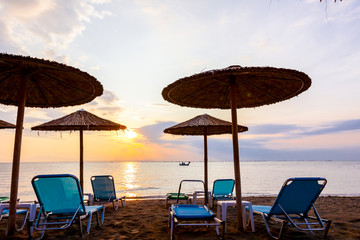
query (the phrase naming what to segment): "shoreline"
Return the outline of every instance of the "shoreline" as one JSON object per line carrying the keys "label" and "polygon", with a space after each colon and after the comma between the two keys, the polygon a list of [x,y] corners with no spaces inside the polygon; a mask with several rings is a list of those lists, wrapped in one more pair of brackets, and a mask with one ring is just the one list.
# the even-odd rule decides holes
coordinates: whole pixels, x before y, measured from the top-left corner
{"label": "shoreline", "polygon": [[[167,196],[163,195],[155,195],[153,196],[148,196],[130,197],[126,197],[126,200],[160,200],[165,198]],[[331,194],[321,194],[321,197],[353,197],[355,198],[360,197],[360,194],[356,195],[357,194],[345,194],[341,195]],[[242,198],[273,198],[277,197],[277,194],[273,194],[269,195],[243,195]],[[194,196],[191,194],[186,194],[189,196]],[[198,197],[200,198],[200,199],[204,197],[202,196]]]}
{"label": "shoreline", "polygon": [[[126,201],[137,201],[156,200],[161,200],[165,199],[166,196],[164,195],[155,195],[153,196],[148,196],[130,197],[126,197]],[[360,195],[348,195],[342,194],[344,195],[326,194],[321,194],[321,197],[325,197],[344,198],[360,198]],[[274,198],[274,199],[278,196],[276,195],[243,195],[242,197],[243,201],[244,199],[253,198]],[[20,201],[23,203],[37,203],[37,200],[23,200],[25,201]],[[198,198],[203,200],[203,196],[199,196]],[[192,194],[188,194],[189,197],[192,197]],[[120,196],[122,195],[120,193],[116,193]]]}

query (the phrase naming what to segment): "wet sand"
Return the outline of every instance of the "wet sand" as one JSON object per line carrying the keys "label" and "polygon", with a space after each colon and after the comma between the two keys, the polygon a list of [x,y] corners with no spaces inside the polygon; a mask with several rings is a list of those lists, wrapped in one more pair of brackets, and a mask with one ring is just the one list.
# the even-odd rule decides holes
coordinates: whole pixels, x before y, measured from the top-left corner
{"label": "wet sand", "polygon": [[[144,240],[149,239],[169,239],[168,216],[168,208],[165,208],[165,200],[134,200],[132,201],[127,201],[125,207],[119,207],[118,211],[114,212],[110,204],[106,209],[104,224],[99,227],[96,226],[96,221],[94,217],[93,218],[90,234],[86,234],[81,238],[79,237],[77,224],[65,230],[52,231],[48,231],[44,239],[140,239]],[[330,197],[320,197],[315,204],[316,207],[321,217],[332,220],[331,227],[327,239],[360,239],[360,197]],[[227,231],[224,239],[269,239],[263,222],[261,216],[254,215],[256,232],[251,232],[250,228],[243,232],[236,231],[236,208],[229,207],[227,213]],[[182,239],[186,240],[195,239],[217,239],[214,227],[178,227],[175,232],[175,239]],[[283,239],[323,239],[322,231],[312,234],[296,230],[292,227],[287,227],[283,235]],[[252,201],[252,204],[271,205],[275,199],[271,197],[247,197],[242,200]],[[27,239],[27,231],[24,230],[7,239]],[[1,239],[6,239],[4,235],[6,227],[6,220],[1,220],[0,225]],[[86,229],[87,219],[83,223],[83,232]],[[216,214],[216,206],[212,209]]]}

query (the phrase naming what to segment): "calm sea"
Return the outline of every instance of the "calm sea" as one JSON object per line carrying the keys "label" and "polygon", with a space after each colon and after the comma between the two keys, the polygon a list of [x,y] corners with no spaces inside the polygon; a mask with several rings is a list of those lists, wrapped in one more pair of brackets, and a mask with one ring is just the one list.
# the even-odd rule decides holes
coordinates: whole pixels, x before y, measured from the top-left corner
{"label": "calm sea", "polygon": [[[243,196],[276,195],[280,189],[281,185],[287,178],[294,177],[327,177],[328,183],[322,194],[327,195],[350,196],[360,196],[360,161],[250,161],[248,162],[241,162],[241,169],[242,191]],[[182,179],[203,179],[203,162],[191,162],[190,166],[179,166],[178,162],[85,162],[84,169],[84,192],[92,192],[90,180],[90,176],[108,174],[114,176],[117,193],[133,197],[162,197],[168,192],[176,192]],[[66,162],[60,163],[49,162],[45,163],[22,163],[20,171],[19,194],[19,198],[23,201],[36,200],[31,184],[31,179],[38,174],[70,173],[79,176],[79,166],[78,162]],[[228,178],[234,178],[233,162],[209,162],[209,188],[212,189],[212,184],[215,179]],[[11,172],[12,163],[0,163],[0,196],[9,196]],[[201,185],[194,186],[189,184],[184,186],[184,192],[191,192],[195,190],[201,190]]]}

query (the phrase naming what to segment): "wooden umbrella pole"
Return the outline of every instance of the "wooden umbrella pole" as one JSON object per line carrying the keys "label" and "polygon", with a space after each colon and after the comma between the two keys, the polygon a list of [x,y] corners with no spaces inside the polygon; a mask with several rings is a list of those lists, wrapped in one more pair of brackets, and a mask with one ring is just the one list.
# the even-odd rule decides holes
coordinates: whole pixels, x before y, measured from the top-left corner
{"label": "wooden umbrella pole", "polygon": [[11,185],[10,195],[9,216],[7,228],[7,235],[9,236],[15,234],[16,214],[16,209],[18,194],[18,187],[19,179],[20,163],[21,143],[22,139],[23,125],[25,107],[26,99],[26,92],[27,78],[23,77],[20,81],[20,88],[18,92],[19,96],[19,101],[18,106],[16,127],[14,147],[13,160],[12,170]]}
{"label": "wooden umbrella pole", "polygon": [[208,164],[208,158],[207,141],[207,129],[205,126],[204,135],[204,173],[205,193],[205,204],[207,205],[209,200],[208,197]]}
{"label": "wooden umbrella pole", "polygon": [[80,184],[82,192],[84,192],[83,187],[83,178],[84,180],[83,171],[83,129],[80,129]]}
{"label": "wooden umbrella pole", "polygon": [[234,76],[230,76],[230,81],[231,107],[232,125],[233,147],[234,169],[235,180],[235,184],[236,190],[235,188],[236,196],[236,201],[237,209],[236,207],[237,217],[237,226],[239,230],[243,231],[244,228],[242,219],[243,219],[242,213],[242,209],[241,186],[240,168],[239,157],[238,134],[237,116],[236,95],[236,80]]}

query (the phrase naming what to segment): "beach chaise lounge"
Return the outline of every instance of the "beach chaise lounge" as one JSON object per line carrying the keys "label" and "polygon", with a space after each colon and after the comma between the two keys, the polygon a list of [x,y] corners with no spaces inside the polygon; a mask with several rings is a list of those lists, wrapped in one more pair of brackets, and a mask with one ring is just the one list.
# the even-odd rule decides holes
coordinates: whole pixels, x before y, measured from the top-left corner
{"label": "beach chaise lounge", "polygon": [[188,204],[190,203],[190,199],[188,195],[185,193],[180,193],[179,197],[178,194],[179,193],[167,193],[166,196],[165,202],[165,206],[168,207],[169,202],[172,201],[177,201],[178,198],[180,203],[180,201],[184,201]]}
{"label": "beach chaise lounge", "polygon": [[5,197],[3,196],[1,197],[0,198],[0,203],[6,202],[9,201],[9,197]]}
{"label": "beach chaise lounge", "polygon": [[[199,180],[181,180],[178,191],[178,196],[177,203],[170,206],[169,211],[169,220],[170,234],[170,238],[173,239],[176,227],[183,226],[215,226],[216,230],[217,236],[223,238],[224,236],[224,227],[223,223],[220,219],[216,218],[215,214],[207,207],[207,202],[205,202],[205,205],[187,204],[179,204],[179,199],[181,188],[183,182],[197,182],[202,183],[205,191],[205,185],[203,181]],[[219,231],[219,226],[222,226],[222,232],[221,237]]]}
{"label": "beach chaise lounge", "polygon": [[215,205],[215,201],[233,200],[234,198],[233,193],[235,182],[235,180],[231,179],[218,179],[213,182],[212,198]]}
{"label": "beach chaise lounge", "polygon": [[[28,227],[34,227],[34,230],[41,231],[41,238],[44,234],[46,230],[51,230],[66,229],[74,223],[79,222],[79,232],[82,236],[82,228],[81,221],[87,217],[88,217],[87,234],[90,230],[92,217],[93,213],[96,213],[97,219],[97,224],[99,227],[99,211],[102,211],[101,223],[103,223],[105,210],[105,206],[85,206],[79,181],[77,177],[69,174],[56,174],[52,175],[41,175],[35,176],[32,180],[32,185],[40,205],[40,209],[37,217],[32,221],[28,221]],[[32,238],[29,230],[29,238]]]}
{"label": "beach chaise lounge", "polygon": [[112,202],[114,211],[118,210],[119,204],[119,200],[124,207],[126,199],[126,195],[118,198],[116,195],[114,180],[113,176],[109,175],[101,175],[99,176],[92,176],[91,178],[91,182],[94,195],[94,199],[92,200],[96,203],[101,203],[99,204],[108,203]]}
{"label": "beach chaise lounge", "polygon": [[[285,181],[273,205],[272,206],[252,205],[253,213],[261,215],[265,223],[266,229],[271,238],[275,239],[279,239],[284,231],[285,225],[291,225],[299,230],[312,232],[322,230],[324,231],[324,236],[326,237],[331,224],[331,220],[321,219],[316,209],[314,204],[327,182],[326,178],[291,178]],[[269,225],[269,220],[273,220],[277,223],[281,224],[277,236],[274,236],[271,231]],[[314,216],[309,216],[310,209],[313,209]]]}
{"label": "beach chaise lounge", "polygon": [[[21,227],[16,226],[16,230],[19,231],[23,229],[26,223],[27,218],[29,214],[29,211],[26,209],[17,209],[15,214],[24,215],[22,222],[20,226]],[[0,221],[4,218],[8,218],[9,212],[9,208],[8,210],[9,204],[2,204],[1,202],[0,207]]]}

